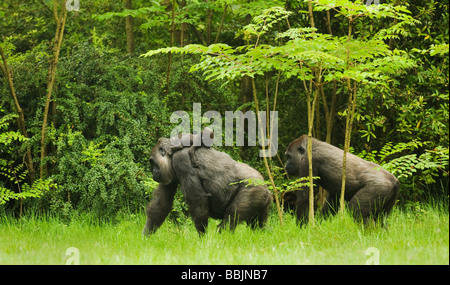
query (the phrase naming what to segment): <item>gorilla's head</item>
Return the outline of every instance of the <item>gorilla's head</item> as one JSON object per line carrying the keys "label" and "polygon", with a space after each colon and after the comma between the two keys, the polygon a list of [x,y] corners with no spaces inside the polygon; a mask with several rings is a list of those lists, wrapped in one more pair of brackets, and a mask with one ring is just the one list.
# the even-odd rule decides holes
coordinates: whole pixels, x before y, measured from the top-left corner
{"label": "gorilla's head", "polygon": [[156,182],[158,182],[164,185],[168,185],[174,180],[175,176],[171,163],[172,149],[173,145],[170,139],[164,138],[160,138],[157,144],[153,147],[150,160],[152,170],[153,178]]}
{"label": "gorilla's head", "polygon": [[300,166],[303,160],[307,160],[307,151],[306,153],[307,145],[307,137],[308,136],[304,135],[299,138],[294,140],[289,144],[287,149],[285,153],[287,160],[285,164],[285,169],[289,176],[299,176]]}

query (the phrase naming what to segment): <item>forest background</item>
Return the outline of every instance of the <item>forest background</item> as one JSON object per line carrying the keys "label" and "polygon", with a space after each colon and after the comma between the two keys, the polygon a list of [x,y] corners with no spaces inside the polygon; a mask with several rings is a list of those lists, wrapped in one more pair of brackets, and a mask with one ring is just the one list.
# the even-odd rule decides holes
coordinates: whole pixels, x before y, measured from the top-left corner
{"label": "forest background", "polygon": [[[71,1],[68,12],[61,1],[39,0],[29,1],[11,0],[0,3],[0,68],[0,215],[20,217],[28,213],[40,214],[53,213],[64,219],[87,211],[100,220],[109,220],[127,213],[142,213],[155,185],[151,177],[149,158],[151,150],[159,137],[167,137],[174,126],[168,118],[176,110],[192,111],[193,103],[201,103],[202,111],[215,110],[222,114],[231,110],[278,110],[278,155],[269,160],[266,168],[257,147],[218,147],[239,161],[243,161],[261,171],[267,179],[271,176],[279,193],[293,188],[282,174],[283,153],[289,142],[308,131],[308,109],[314,103],[316,113],[311,131],[313,136],[344,148],[346,129],[351,129],[351,152],[381,165],[398,177],[401,183],[398,207],[416,211],[421,210],[421,202],[431,197],[448,206],[449,99],[448,94],[449,67],[448,52],[449,21],[447,1],[381,1],[378,10],[366,8],[362,1],[324,1],[251,1],[229,0],[158,1],[136,0],[117,1],[89,0]],[[175,221],[185,220],[187,211],[182,198],[178,195],[171,218]],[[293,54],[307,51],[311,56],[304,60],[289,56],[274,59],[275,54]],[[353,124],[346,128],[346,119],[353,108]],[[354,107],[349,108],[349,93],[353,96]],[[337,48],[347,43],[345,52]],[[310,47],[301,52],[295,47]]]}

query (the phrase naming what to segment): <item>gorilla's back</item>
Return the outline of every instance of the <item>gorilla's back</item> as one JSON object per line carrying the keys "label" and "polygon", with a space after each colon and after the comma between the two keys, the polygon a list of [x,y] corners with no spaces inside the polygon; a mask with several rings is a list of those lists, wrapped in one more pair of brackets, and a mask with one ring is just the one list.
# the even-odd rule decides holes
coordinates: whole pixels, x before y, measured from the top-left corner
{"label": "gorilla's back", "polygon": [[211,148],[205,148],[203,147],[196,150],[196,157],[200,166],[195,171],[202,184],[203,189],[210,197],[210,210],[212,218],[221,218],[225,209],[241,187],[241,181],[251,178],[258,179],[263,179],[262,175],[257,171],[245,163],[241,163],[234,160],[227,154]]}

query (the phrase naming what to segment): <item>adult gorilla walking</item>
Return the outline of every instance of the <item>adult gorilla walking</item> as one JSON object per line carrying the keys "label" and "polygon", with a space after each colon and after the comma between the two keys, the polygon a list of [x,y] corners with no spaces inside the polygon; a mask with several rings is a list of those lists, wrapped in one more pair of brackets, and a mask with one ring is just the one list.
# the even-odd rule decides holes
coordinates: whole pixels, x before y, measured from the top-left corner
{"label": "adult gorilla walking", "polygon": [[192,164],[192,149],[187,147],[180,149],[179,145],[174,147],[174,139],[160,138],[157,144],[152,150],[151,160],[153,177],[159,184],[153,195],[153,200],[147,205],[147,220],[143,232],[145,234],[150,234],[156,231],[164,221],[172,208],[174,195],[179,185],[189,209],[190,214],[197,230],[200,234],[204,233],[208,223],[208,218],[221,219],[219,230],[229,224],[232,231],[239,221],[246,221],[252,228],[263,227],[267,219],[272,200],[272,196],[266,185],[256,185],[249,183],[249,180],[263,180],[262,175],[257,171],[246,164],[234,161],[228,154],[217,151],[212,148],[202,147],[195,149],[195,168]]}
{"label": "adult gorilla walking", "polygon": [[[366,225],[370,220],[387,216],[392,209],[397,198],[399,186],[399,182],[397,178],[377,164],[366,161],[352,154],[347,154],[345,193],[344,198],[348,202],[348,206],[357,221],[362,220]],[[343,150],[324,142],[314,139],[312,140],[312,156],[313,176],[321,178],[315,180],[314,184],[322,187],[328,191],[329,195],[327,201],[322,210],[325,215],[331,212],[336,213],[341,190],[343,158]],[[306,134],[292,141],[289,145],[286,152],[287,161],[285,165],[285,169],[290,176],[307,177],[309,172],[308,160],[306,151],[308,142]],[[306,222],[309,208],[308,199],[308,193],[306,186],[303,190],[297,191],[295,204],[297,219],[300,224]]]}

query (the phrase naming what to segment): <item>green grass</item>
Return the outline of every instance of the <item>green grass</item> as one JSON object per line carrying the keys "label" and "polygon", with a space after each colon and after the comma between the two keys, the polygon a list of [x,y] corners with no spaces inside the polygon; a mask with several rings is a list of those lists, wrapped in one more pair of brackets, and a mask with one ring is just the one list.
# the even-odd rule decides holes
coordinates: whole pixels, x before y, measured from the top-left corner
{"label": "green grass", "polygon": [[413,211],[405,212],[395,209],[389,218],[387,227],[378,227],[364,228],[354,223],[349,216],[337,216],[324,220],[318,220],[315,227],[298,227],[293,217],[287,214],[284,217],[285,226],[281,228],[275,215],[270,216],[268,229],[253,231],[244,225],[239,225],[234,233],[226,231],[219,234],[216,227],[217,221],[211,220],[206,235],[199,237],[190,221],[178,226],[168,221],[152,236],[146,238],[140,235],[145,222],[145,215],[125,215],[116,223],[106,222],[100,223],[88,215],[81,215],[67,223],[57,217],[38,218],[34,216],[27,216],[19,220],[9,217],[0,217],[0,264],[65,264],[75,254],[66,255],[66,250],[71,247],[76,247],[79,251],[79,264],[364,264],[371,257],[365,253],[371,246],[379,250],[379,264],[449,264],[449,211],[443,207],[425,206]]}

